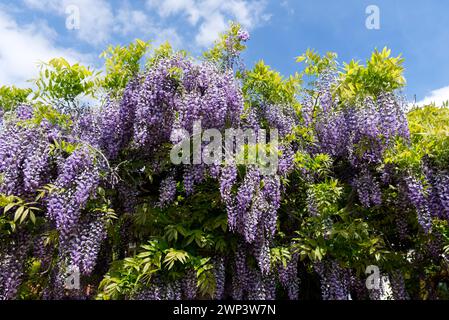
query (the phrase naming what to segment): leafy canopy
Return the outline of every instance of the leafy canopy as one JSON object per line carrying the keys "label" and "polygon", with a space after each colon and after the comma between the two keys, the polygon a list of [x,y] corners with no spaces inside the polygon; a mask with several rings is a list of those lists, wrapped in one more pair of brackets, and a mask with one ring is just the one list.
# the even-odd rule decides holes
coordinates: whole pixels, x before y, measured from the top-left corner
{"label": "leafy canopy", "polygon": [[396,57],[391,57],[391,49],[384,48],[381,52],[376,49],[373,53],[370,59],[366,63],[366,67],[353,59],[349,64],[344,64],[344,69],[340,74],[340,83],[337,91],[343,100],[352,100],[358,97],[363,97],[368,96],[377,97],[380,92],[391,92],[401,88],[407,83],[403,75],[404,69],[403,64],[404,60],[400,55]]}
{"label": "leafy canopy", "polygon": [[301,80],[300,74],[296,74],[285,79],[279,72],[273,70],[261,60],[255,65],[253,69],[248,71],[245,76],[243,86],[243,92],[245,97],[251,99],[250,103],[258,105],[263,101],[275,104],[288,104],[293,105],[297,102],[296,97],[300,88]]}
{"label": "leafy canopy", "polygon": [[140,64],[142,59],[148,51],[150,46],[149,42],[147,42],[137,39],[135,41],[127,46],[111,46],[101,54],[101,57],[105,59],[106,76],[101,80],[103,88],[108,92],[119,94],[126,86],[131,79],[137,75],[140,70]]}
{"label": "leafy canopy", "polygon": [[2,86],[0,89],[0,109],[3,109],[3,111],[10,111],[15,109],[19,105],[26,102],[28,97],[32,93],[32,89],[24,89],[18,88],[14,86]]}
{"label": "leafy canopy", "polygon": [[48,103],[50,102],[61,101],[72,103],[78,98],[82,96],[93,96],[96,88],[95,77],[99,73],[95,73],[88,67],[86,67],[78,63],[72,65],[63,58],[55,58],[46,63],[41,63],[39,77],[33,81],[38,89],[35,94],[35,98],[39,98]]}

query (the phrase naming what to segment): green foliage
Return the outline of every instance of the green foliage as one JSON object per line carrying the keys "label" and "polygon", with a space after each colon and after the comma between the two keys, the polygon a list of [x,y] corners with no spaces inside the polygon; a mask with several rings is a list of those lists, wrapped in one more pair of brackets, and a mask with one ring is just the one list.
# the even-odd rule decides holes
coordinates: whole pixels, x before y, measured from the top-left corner
{"label": "green foliage", "polygon": [[205,297],[208,296],[213,299],[216,287],[216,282],[214,272],[213,273],[214,268],[213,264],[210,262],[210,258],[201,258],[203,259],[198,259],[194,267],[196,271],[197,275],[197,286],[201,295]]}
{"label": "green foliage", "polygon": [[55,58],[46,63],[41,64],[39,77],[33,81],[39,89],[35,93],[35,98],[39,98],[48,103],[53,102],[65,103],[70,104],[74,103],[75,99],[84,96],[93,96],[95,91],[95,77],[98,73],[95,73],[89,68],[76,63],[72,65],[63,58]]}
{"label": "green foliage", "polygon": [[58,189],[52,185],[47,185],[38,191],[34,198],[34,201],[26,201],[19,197],[11,195],[0,194],[0,235],[15,233],[19,227],[23,226],[38,229],[39,225],[41,225],[43,221],[41,205],[41,201],[47,196]]}
{"label": "green foliage", "polygon": [[[364,271],[365,267],[373,263],[380,263],[388,253],[383,242],[382,238],[376,235],[373,227],[361,218],[357,218],[344,209],[338,209],[336,194],[324,192],[327,187],[319,186],[321,193],[317,195],[317,201],[319,209],[319,215],[312,217],[307,217],[302,220],[301,227],[296,232],[297,236],[293,239],[292,252],[300,254],[300,260],[318,261],[322,260],[328,255],[335,259],[351,266],[356,269]],[[325,199],[326,195],[330,196],[334,195],[334,199]]]}
{"label": "green foliage", "polygon": [[100,56],[105,59],[106,76],[101,81],[102,88],[105,88],[108,93],[112,93],[116,95],[119,95],[131,79],[137,75],[140,70],[141,61],[149,49],[149,43],[138,39],[127,46],[111,46],[105,51]]}
{"label": "green foliage", "polygon": [[163,240],[153,240],[141,246],[141,252],[135,256],[127,258],[122,261],[115,262],[109,272],[101,282],[99,288],[100,292],[96,298],[105,300],[114,299],[118,299],[124,296],[131,296],[139,292],[139,289],[146,284],[148,284],[154,275],[158,274],[172,280],[178,280],[182,275],[179,271],[183,269],[192,269],[196,271],[198,289],[204,296],[208,295],[213,297],[215,289],[215,278],[212,265],[209,258],[194,257],[185,251],[169,247],[167,242]]}
{"label": "green foliage", "polygon": [[[383,235],[376,234],[381,228],[378,224],[378,216],[369,217],[373,213],[354,204],[355,192],[352,187],[336,179],[339,164],[327,154],[320,154],[312,155],[307,152],[297,152],[295,156],[295,166],[298,176],[291,176],[288,189],[297,196],[286,199],[282,206],[282,211],[289,212],[295,222],[295,236],[288,240],[288,252],[284,248],[285,253],[299,254],[300,259],[306,266],[310,266],[313,262],[325,260],[337,260],[343,265],[354,269],[363,274],[366,267],[371,264],[382,265],[389,259],[390,252],[388,247],[385,243]],[[271,252],[277,257],[281,256],[276,249]],[[284,229],[290,227],[285,224]]]}
{"label": "green foliage", "polygon": [[166,43],[163,43],[158,47],[153,50],[150,55],[145,64],[147,69],[150,68],[160,61],[160,60],[169,58],[174,55],[177,54],[183,56],[181,57],[185,57],[188,55],[186,51],[183,50],[175,51],[169,42],[164,42]]}
{"label": "green foliage", "polygon": [[336,62],[337,54],[333,52],[327,52],[324,56],[320,56],[317,52],[311,49],[307,49],[307,51],[302,55],[297,57],[296,60],[297,63],[301,63],[304,62],[306,66],[304,70],[304,74],[308,76],[312,76],[316,77],[330,70],[336,70],[337,66]]}
{"label": "green foliage", "polygon": [[333,219],[339,215],[339,201],[343,194],[343,189],[339,184],[337,180],[327,179],[324,182],[308,185],[306,193],[315,205],[317,214],[316,216],[306,216],[302,217],[301,225],[297,234],[299,236],[293,239],[294,243],[292,249],[294,253],[299,253],[302,260],[307,257],[313,261],[322,260],[326,252],[327,241],[326,240],[330,233]]}
{"label": "green foliage", "polygon": [[449,123],[449,109],[432,106],[428,106],[421,108],[414,108],[408,113],[408,117],[411,139],[411,143],[401,140],[397,142],[395,148],[389,151],[385,160],[386,164],[394,164],[398,170],[411,170],[415,172],[419,172],[421,167],[423,157],[427,157],[442,168],[445,168],[449,162],[449,128],[447,124]]}
{"label": "green foliage", "polygon": [[43,199],[47,196],[52,194],[56,192],[62,192],[63,190],[51,184],[47,184],[47,185],[43,187],[44,188],[38,190],[38,193],[36,197],[36,201],[39,201]]}
{"label": "green foliage", "polygon": [[2,212],[0,219],[0,233],[8,232],[15,232],[18,226],[25,224],[29,221],[34,225],[37,225],[42,218],[39,214],[42,210],[40,207],[41,206],[41,202],[44,198],[52,193],[61,191],[56,186],[49,184],[38,190],[34,197],[34,201],[27,201],[19,197],[11,195],[0,194],[0,212]]}
{"label": "green foliage", "polygon": [[237,56],[247,48],[238,38],[238,34],[242,29],[241,25],[237,23],[231,22],[229,27],[227,31],[220,35],[219,39],[215,42],[213,47],[208,51],[204,52],[203,55],[205,59],[212,61],[220,65],[226,66],[232,57]]}
{"label": "green foliage", "polygon": [[297,169],[302,169],[315,174],[317,178],[322,178],[327,176],[330,174],[333,161],[331,157],[327,154],[317,154],[312,157],[309,153],[303,152],[299,152],[295,154],[295,165]]}
{"label": "green foliage", "polygon": [[[163,209],[152,206],[146,201],[138,206],[134,215],[135,233],[138,242],[146,242],[137,255],[120,260],[115,261],[107,275],[100,284],[98,299],[114,299],[132,296],[155,275],[173,281],[181,278],[186,270],[195,270],[197,274],[198,288],[202,295],[212,297],[215,290],[215,279],[211,258],[217,253],[222,253],[230,251],[233,245],[233,241],[229,241],[227,232],[227,215],[222,211],[220,198],[218,192],[209,192],[218,189],[207,185],[201,186],[201,191],[190,197],[179,196],[171,207]],[[152,178],[151,173],[141,175],[142,182]],[[182,192],[182,185],[178,183],[178,192]],[[121,170],[133,170],[125,166]],[[146,241],[151,234],[151,241]]]}
{"label": "green foliage", "polygon": [[272,247],[270,251],[270,261],[273,268],[274,268],[279,265],[286,267],[288,262],[291,260],[292,256],[290,249],[287,247]]}
{"label": "green foliage", "polygon": [[36,202],[27,202],[19,197],[11,196],[7,196],[0,193],[0,208],[3,208],[3,214],[6,215],[10,210],[14,209],[13,221],[15,225],[17,223],[21,224],[25,222],[29,218],[34,225],[36,222],[36,212],[41,211],[41,209],[37,207],[38,203]]}
{"label": "green foliage", "polygon": [[53,107],[42,103],[36,103],[34,106],[33,115],[32,119],[26,121],[26,123],[33,125],[40,125],[44,119],[53,125],[56,125],[62,128],[69,129],[72,125],[72,120],[70,116],[61,112],[57,110]]}
{"label": "green foliage", "polygon": [[440,220],[433,224],[438,231],[441,236],[444,244],[443,245],[443,250],[445,254],[449,254],[449,222]]}
{"label": "green foliage", "polygon": [[185,264],[188,258],[189,258],[189,254],[186,252],[182,250],[178,250],[171,248],[166,251],[166,255],[163,262],[168,269],[168,271],[172,269],[176,262],[181,262],[179,263]]}
{"label": "green foliage", "polygon": [[415,172],[420,170],[421,162],[422,159],[425,154],[425,149],[418,144],[414,144],[410,145],[407,141],[400,140],[396,142],[395,148],[388,150],[385,158],[384,163],[388,165],[394,165],[397,170],[401,171],[406,170],[410,170]]}
{"label": "green foliage", "polygon": [[243,92],[246,99],[246,103],[252,105],[260,105],[262,101],[274,104],[289,104],[294,106],[298,103],[296,99],[302,79],[298,73],[286,79],[278,72],[273,70],[262,61],[258,61],[252,70],[249,70],[245,75],[243,82]]}
{"label": "green foliage", "polygon": [[412,141],[413,145],[418,145],[422,152],[442,165],[449,163],[449,109],[444,107],[440,108],[433,106],[426,106],[428,107],[414,109],[409,112],[408,117]]}
{"label": "green foliage", "polygon": [[16,227],[16,225],[10,216],[7,216],[5,212],[5,208],[10,207],[9,210],[13,207],[10,205],[14,203],[19,199],[15,199],[17,198],[13,196],[7,196],[3,194],[0,194],[0,208],[3,212],[0,216],[0,235],[6,235],[10,234],[15,231]]}
{"label": "green foliage", "polygon": [[139,289],[143,284],[147,284],[155,273],[162,269],[162,265],[163,251],[166,250],[166,243],[153,240],[142,246],[142,251],[136,256],[127,258],[121,261],[115,261],[112,265],[110,270],[100,283],[99,288],[99,292],[97,299],[107,300],[114,299],[119,299],[125,296],[129,296],[137,293]]}
{"label": "green foliage", "polygon": [[64,140],[60,140],[60,141],[55,140],[51,146],[50,150],[50,154],[52,155],[61,154],[71,154],[77,149],[78,145],[79,144],[70,143]]}
{"label": "green foliage", "polygon": [[337,213],[339,209],[339,205],[338,201],[343,193],[343,188],[340,186],[338,180],[331,179],[323,182],[310,185],[308,191],[310,195],[314,200],[317,210],[320,216],[327,217]]}
{"label": "green foliage", "polygon": [[354,60],[344,66],[344,70],[340,75],[340,83],[338,87],[338,93],[343,100],[354,100],[355,98],[368,96],[377,97],[380,92],[391,92],[403,87],[406,83],[403,75],[404,69],[403,64],[404,60],[401,56],[391,57],[391,50],[385,48],[380,52],[376,49],[368,61],[365,66]]}
{"label": "green foliage", "polygon": [[32,91],[31,89],[24,89],[18,88],[14,86],[2,86],[0,89],[0,109],[3,109],[5,111],[11,111],[15,109],[19,105],[26,102],[28,97]]}

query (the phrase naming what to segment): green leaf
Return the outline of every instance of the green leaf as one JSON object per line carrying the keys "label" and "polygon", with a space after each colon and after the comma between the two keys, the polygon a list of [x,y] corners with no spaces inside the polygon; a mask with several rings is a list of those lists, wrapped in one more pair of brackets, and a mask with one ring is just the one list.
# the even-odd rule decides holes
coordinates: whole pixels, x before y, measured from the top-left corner
{"label": "green leaf", "polygon": [[169,249],[167,254],[163,262],[167,266],[168,270],[171,270],[176,262],[178,261],[184,264],[186,263],[189,256],[187,252],[181,250],[177,250],[172,248],[173,249]]}
{"label": "green leaf", "polygon": [[30,211],[30,209],[26,209],[26,211],[25,209],[20,219],[20,222],[18,223],[22,224],[28,216],[28,215]]}
{"label": "green leaf", "polygon": [[17,205],[15,203],[11,203],[9,204],[4,208],[4,212],[5,214],[14,207]]}
{"label": "green leaf", "polygon": [[18,208],[15,213],[14,218],[14,222],[17,222],[21,217],[25,209],[25,208],[26,207],[22,206]]}
{"label": "green leaf", "polygon": [[33,211],[30,211],[30,219],[34,225],[35,223],[36,225],[36,219],[35,215]]}

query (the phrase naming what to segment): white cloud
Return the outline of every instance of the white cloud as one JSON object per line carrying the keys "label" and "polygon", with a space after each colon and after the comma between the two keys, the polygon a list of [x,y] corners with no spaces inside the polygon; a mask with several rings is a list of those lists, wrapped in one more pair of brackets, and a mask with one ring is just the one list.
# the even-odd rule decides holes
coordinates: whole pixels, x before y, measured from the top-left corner
{"label": "white cloud", "polygon": [[80,11],[80,29],[76,31],[80,39],[93,44],[105,44],[109,40],[111,31],[114,25],[114,16],[111,8],[108,2],[103,0],[64,0],[65,5],[75,5],[79,7]]}
{"label": "white cloud", "polygon": [[154,40],[153,45],[157,45],[168,40],[173,46],[177,47],[181,45],[181,39],[174,28],[162,28],[154,24],[147,14],[140,10],[135,10],[126,4],[121,7],[116,16],[113,31],[118,34],[125,36],[136,33],[149,35],[150,34],[155,38],[151,39]]}
{"label": "white cloud", "polygon": [[[171,26],[167,18],[177,15],[186,19],[189,25],[197,30],[195,38],[196,45],[203,47],[207,46],[217,39],[218,35],[226,30],[229,20],[234,20],[240,23],[247,29],[252,29],[271,18],[265,11],[267,4],[267,0],[229,0],[225,1],[219,0],[146,0],[147,7],[152,12],[146,12],[140,9],[136,10],[126,1],[117,8],[113,8],[107,0],[22,0],[30,8],[47,12],[50,11],[62,17],[66,16],[65,8],[69,5],[74,5],[79,8],[80,16],[80,29],[75,31],[79,39],[94,45],[105,45],[111,39],[114,34],[125,35],[135,34],[137,31],[141,34],[154,36],[157,42],[162,42],[162,37],[166,37],[171,42],[181,42],[174,26]],[[159,17],[157,21],[151,21],[151,14],[155,11]],[[170,27],[166,28],[159,27],[160,22]]]}
{"label": "white cloud", "polygon": [[94,45],[99,45],[104,44],[109,40],[111,31],[114,26],[114,15],[110,4],[104,0],[24,0],[26,5],[30,8],[48,12],[48,11],[52,11],[57,14],[64,17],[68,17],[65,9],[69,6],[75,6],[79,8],[80,22],[80,26],[79,30],[73,30],[77,35],[79,39]]}
{"label": "white cloud", "polygon": [[228,20],[234,20],[242,24],[245,28],[252,29],[261,23],[270,19],[271,15],[265,13],[266,5],[266,0],[253,1],[233,0],[224,1],[218,0],[146,0],[150,9],[155,9],[160,16],[164,18],[174,15],[181,15],[186,17],[189,23],[193,26],[198,26],[198,33],[195,39],[197,44],[204,47],[210,45],[217,38],[219,34],[225,31],[228,25]]}
{"label": "white cloud", "polygon": [[198,33],[195,38],[197,44],[201,46],[207,46],[212,43],[216,40],[218,35],[226,30],[227,24],[223,15],[219,13],[215,12],[216,13],[211,13],[209,17],[200,25]]}
{"label": "white cloud", "polygon": [[159,15],[164,18],[174,14],[184,13],[185,16],[187,16],[188,20],[192,25],[196,24],[202,15],[195,0],[148,0],[147,2],[148,6],[152,9],[156,9]]}
{"label": "white cloud", "polygon": [[[190,28],[197,32],[192,42],[197,46],[204,47],[209,45],[217,38],[218,34],[226,30],[229,20],[237,21],[250,30],[270,19],[270,15],[265,12],[267,0],[229,0],[225,1],[217,0],[145,0],[147,4],[144,8],[136,8],[133,2],[126,1],[115,8],[107,0],[22,0],[28,9],[37,10],[47,15],[52,14],[63,19],[67,18],[66,7],[74,5],[79,8],[80,18],[80,29],[71,31],[79,40],[102,48],[116,36],[138,36],[144,39],[153,39],[155,46],[166,40],[176,47],[182,46],[182,40],[176,30],[179,26],[167,21],[175,15],[185,20],[183,26],[187,23]],[[0,38],[5,45],[0,47],[0,84],[7,84],[24,85],[26,80],[36,76],[38,62],[47,61],[54,57],[63,56],[71,62],[78,61],[85,64],[96,60],[91,56],[83,55],[76,51],[58,46],[57,41],[61,35],[47,25],[46,21],[35,21],[29,24],[18,24],[14,17],[0,6]],[[156,10],[156,16],[152,14]]]}
{"label": "white cloud", "polygon": [[[171,42],[175,46],[180,44],[181,40],[174,28],[161,28],[152,21],[145,11],[133,9],[126,0],[116,9],[112,8],[108,1],[104,0],[24,0],[25,4],[30,8],[45,11],[49,10],[63,17],[67,17],[66,9],[68,5],[78,7],[80,16],[80,26],[79,30],[73,30],[79,39],[93,45],[104,46],[113,38],[114,34],[125,36],[133,34],[139,33],[147,37],[155,37],[155,43],[160,43],[167,40]],[[182,9],[183,0],[177,0],[173,1],[169,0],[167,7],[167,15],[171,14],[170,7],[176,5]]]}
{"label": "white cloud", "polygon": [[0,46],[0,85],[16,85],[21,86],[26,85],[26,81],[36,76],[38,71],[38,63],[50,60],[51,58],[63,56],[70,62],[80,61],[86,64],[90,61],[90,57],[81,54],[73,50],[61,48],[55,45],[54,40],[58,34],[44,22],[37,22],[30,24],[21,26],[8,14],[0,10],[0,38],[4,45]]}
{"label": "white cloud", "polygon": [[[142,30],[152,27],[150,23],[146,14],[141,11],[137,10],[133,10],[130,8],[125,8],[127,9],[120,10],[116,18],[116,23],[114,27],[114,31],[123,35],[127,35],[133,32],[137,29]],[[132,21],[132,24],[129,22]]]}
{"label": "white cloud", "polygon": [[428,105],[433,103],[438,106],[440,106],[445,102],[449,101],[449,86],[443,88],[431,91],[430,95],[425,97],[425,98],[417,103],[418,105],[423,106]]}

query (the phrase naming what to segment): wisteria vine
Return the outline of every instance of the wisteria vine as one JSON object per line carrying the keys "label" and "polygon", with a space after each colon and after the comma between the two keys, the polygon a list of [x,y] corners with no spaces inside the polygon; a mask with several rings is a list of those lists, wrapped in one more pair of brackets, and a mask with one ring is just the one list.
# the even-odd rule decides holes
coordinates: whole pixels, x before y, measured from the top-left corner
{"label": "wisteria vine", "polygon": [[[289,92],[294,86],[279,76],[277,85],[253,76],[257,69],[243,71],[238,52],[249,37],[248,31],[238,29],[224,37],[222,64],[213,59],[195,60],[182,51],[155,55],[140,72],[134,74],[120,93],[108,93],[99,106],[66,113],[53,108],[65,124],[43,115],[40,103],[22,104],[7,114],[0,108],[0,174],[0,299],[34,298],[41,299],[69,299],[112,298],[162,300],[211,298],[216,299],[251,299],[260,300],[309,298],[317,291],[319,299],[385,299],[390,289],[393,300],[420,297],[415,284],[422,282],[427,258],[435,265],[447,268],[446,228],[449,216],[449,169],[426,154],[414,166],[404,167],[392,155],[400,148],[412,148],[414,142],[407,118],[406,106],[398,91],[384,90],[371,95],[345,99],[337,94],[343,80],[331,65],[317,75],[311,88]],[[226,161],[210,164],[170,163],[170,148],[182,139],[181,129],[191,133],[199,120],[203,130],[215,129],[222,133],[227,129],[276,129],[279,134],[278,169],[267,176],[258,165]],[[374,290],[365,287],[367,265],[378,265],[383,268],[378,288]],[[74,290],[67,281],[69,273],[78,277],[79,284]],[[275,94],[265,92],[272,84]],[[435,286],[429,290],[438,295]]]}

